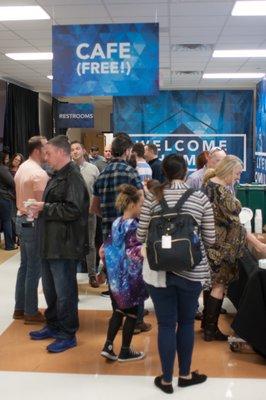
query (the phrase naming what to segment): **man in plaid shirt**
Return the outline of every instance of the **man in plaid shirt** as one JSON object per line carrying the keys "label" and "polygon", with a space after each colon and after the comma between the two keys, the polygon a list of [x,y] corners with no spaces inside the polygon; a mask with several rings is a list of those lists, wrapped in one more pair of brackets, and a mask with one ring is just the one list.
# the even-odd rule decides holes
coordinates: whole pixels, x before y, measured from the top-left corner
{"label": "man in plaid shirt", "polygon": [[113,158],[96,180],[94,187],[94,196],[92,202],[91,211],[102,217],[102,221],[103,239],[106,240],[111,231],[112,223],[120,214],[115,207],[115,201],[118,194],[118,187],[122,184],[130,184],[142,191],[143,187],[139,176],[135,169],[128,165],[127,161],[130,157],[133,144],[128,135],[124,134],[118,134],[113,141],[111,149]]}

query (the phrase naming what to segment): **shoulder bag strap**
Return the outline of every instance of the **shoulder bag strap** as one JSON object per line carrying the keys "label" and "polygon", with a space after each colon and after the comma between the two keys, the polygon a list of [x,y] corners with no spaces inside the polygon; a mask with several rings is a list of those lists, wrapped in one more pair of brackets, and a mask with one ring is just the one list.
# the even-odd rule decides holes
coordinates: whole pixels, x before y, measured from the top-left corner
{"label": "shoulder bag strap", "polygon": [[161,207],[161,212],[159,213],[163,214],[166,213],[170,211],[170,207],[169,209],[167,202],[164,197],[160,200],[160,202],[159,203]]}
{"label": "shoulder bag strap", "polygon": [[179,213],[183,205],[190,196],[190,195],[196,191],[196,190],[191,188],[187,190],[186,191],[181,197],[176,204],[174,208],[175,212],[178,213]]}

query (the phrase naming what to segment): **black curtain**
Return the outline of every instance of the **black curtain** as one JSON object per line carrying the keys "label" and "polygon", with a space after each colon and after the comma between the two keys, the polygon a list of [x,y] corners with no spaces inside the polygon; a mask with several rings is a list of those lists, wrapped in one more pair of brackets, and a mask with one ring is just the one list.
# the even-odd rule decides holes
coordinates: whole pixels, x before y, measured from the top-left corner
{"label": "black curtain", "polygon": [[38,105],[38,93],[18,86],[10,83],[9,82],[7,90],[7,96],[4,131],[4,145],[9,147],[11,155],[17,152],[19,152],[26,156],[28,155],[27,150],[27,143],[30,137],[39,134]]}
{"label": "black curtain", "polygon": [[57,98],[52,98],[53,117],[53,136],[61,135],[65,135],[67,131],[67,128],[59,128],[58,125],[58,106],[61,102],[56,99]]}

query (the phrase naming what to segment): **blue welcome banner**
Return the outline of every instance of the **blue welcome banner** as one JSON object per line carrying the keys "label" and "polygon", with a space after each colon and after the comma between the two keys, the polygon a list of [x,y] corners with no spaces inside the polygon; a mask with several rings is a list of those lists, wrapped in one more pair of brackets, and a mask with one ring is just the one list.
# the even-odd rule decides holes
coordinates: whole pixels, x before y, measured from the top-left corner
{"label": "blue welcome banner", "polygon": [[110,95],[120,96],[153,95],[158,93],[159,83],[159,23],[138,23],[136,24],[109,24],[87,25],[61,25],[53,26],[53,96],[83,96],[94,95],[103,96]]}
{"label": "blue welcome banner", "polygon": [[253,178],[253,140],[252,136],[253,122],[253,92],[249,90],[215,90],[185,91],[160,91],[158,96],[140,97],[131,98],[127,97],[121,98],[115,97],[113,110],[114,120],[114,132],[124,131],[130,134],[134,141],[139,141],[156,144],[161,159],[168,154],[175,152],[184,155],[188,163],[189,170],[192,171],[196,169],[195,161],[197,156],[204,150],[209,150],[215,146],[223,147],[228,154],[233,154],[241,158],[244,164],[244,171],[241,178],[241,182],[251,182]]}
{"label": "blue welcome banner", "polygon": [[256,91],[256,149],[255,154],[256,158],[255,179],[256,183],[266,184],[266,81],[265,79],[257,84]]}
{"label": "blue welcome banner", "polygon": [[90,128],[94,127],[94,106],[91,104],[64,103],[59,103],[57,110],[57,124],[58,128],[72,128],[76,127],[80,128],[84,127],[85,128]]}

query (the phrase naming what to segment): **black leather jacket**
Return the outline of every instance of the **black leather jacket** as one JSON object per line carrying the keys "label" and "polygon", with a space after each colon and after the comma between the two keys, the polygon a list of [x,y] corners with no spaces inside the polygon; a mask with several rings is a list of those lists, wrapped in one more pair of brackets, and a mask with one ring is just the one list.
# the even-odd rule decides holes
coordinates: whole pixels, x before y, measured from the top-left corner
{"label": "black leather jacket", "polygon": [[55,174],[48,183],[43,195],[43,199],[45,203],[43,211],[41,215],[42,225],[41,240],[42,258],[47,259],[81,259],[84,255],[88,253],[88,225],[89,195],[83,179],[77,166],[72,162],[70,162]]}

